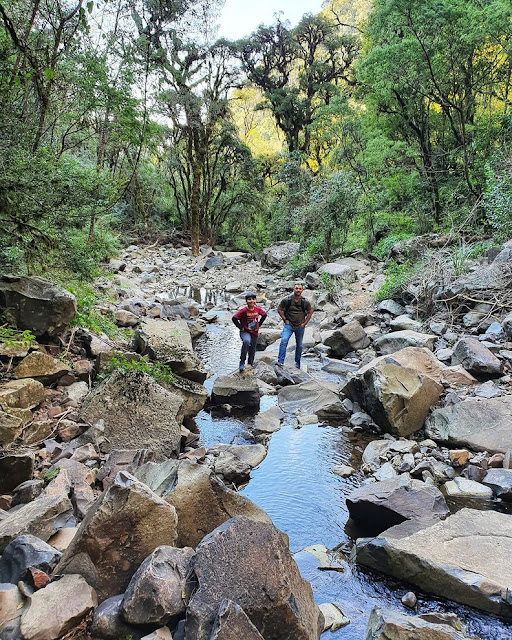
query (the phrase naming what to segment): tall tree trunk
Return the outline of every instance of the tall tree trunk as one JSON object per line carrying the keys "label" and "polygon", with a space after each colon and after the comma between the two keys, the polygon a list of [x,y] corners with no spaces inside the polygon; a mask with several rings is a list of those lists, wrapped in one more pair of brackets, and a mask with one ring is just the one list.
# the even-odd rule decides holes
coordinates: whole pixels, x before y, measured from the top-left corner
{"label": "tall tree trunk", "polygon": [[202,169],[200,160],[197,155],[197,153],[192,152],[191,164],[192,168],[192,182],[190,206],[190,216],[191,232],[192,252],[193,256],[199,256],[200,223],[200,203],[201,177]]}

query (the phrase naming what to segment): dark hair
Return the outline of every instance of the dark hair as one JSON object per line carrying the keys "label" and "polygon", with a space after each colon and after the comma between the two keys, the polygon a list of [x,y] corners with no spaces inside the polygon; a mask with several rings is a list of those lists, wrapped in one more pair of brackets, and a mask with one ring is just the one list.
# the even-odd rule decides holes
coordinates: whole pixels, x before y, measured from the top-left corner
{"label": "dark hair", "polygon": [[252,292],[247,292],[245,295],[245,300],[249,299],[247,298],[252,298],[256,299],[256,294]]}

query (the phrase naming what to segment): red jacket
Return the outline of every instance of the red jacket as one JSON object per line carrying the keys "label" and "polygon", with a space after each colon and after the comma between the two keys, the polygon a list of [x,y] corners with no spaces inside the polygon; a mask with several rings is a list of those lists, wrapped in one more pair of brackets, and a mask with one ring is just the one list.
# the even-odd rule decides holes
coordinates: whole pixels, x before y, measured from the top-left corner
{"label": "red jacket", "polygon": [[255,306],[251,312],[247,306],[237,311],[233,316],[233,321],[241,330],[256,336],[259,334],[260,318],[261,316],[261,323],[266,318],[267,314],[262,308]]}

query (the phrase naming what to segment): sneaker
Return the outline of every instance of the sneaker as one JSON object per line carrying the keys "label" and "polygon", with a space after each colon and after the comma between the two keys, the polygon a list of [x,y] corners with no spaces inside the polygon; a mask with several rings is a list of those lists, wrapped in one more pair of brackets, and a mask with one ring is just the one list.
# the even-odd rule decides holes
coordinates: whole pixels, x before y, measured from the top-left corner
{"label": "sneaker", "polygon": [[280,367],[280,368],[284,366],[284,363],[278,362],[277,363],[276,361],[275,366]]}
{"label": "sneaker", "polygon": [[240,363],[239,366],[239,370],[240,372],[244,371],[245,367],[244,363]]}
{"label": "sneaker", "polygon": [[295,362],[295,368],[296,368],[300,369],[300,362]]}

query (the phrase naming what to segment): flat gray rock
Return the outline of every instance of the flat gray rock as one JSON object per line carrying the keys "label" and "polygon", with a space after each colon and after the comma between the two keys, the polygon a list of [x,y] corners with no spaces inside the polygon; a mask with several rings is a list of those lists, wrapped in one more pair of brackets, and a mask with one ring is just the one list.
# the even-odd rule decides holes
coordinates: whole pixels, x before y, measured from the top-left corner
{"label": "flat gray rock", "polygon": [[488,487],[490,487],[495,495],[505,500],[510,501],[512,500],[512,469],[505,469],[498,468],[494,469],[489,469],[482,481],[482,483]]}
{"label": "flat gray rock", "polygon": [[409,616],[397,611],[385,610],[374,608],[370,614],[364,640],[469,640],[468,636],[447,624],[430,622],[419,616]]}
{"label": "flat gray rock", "polygon": [[512,439],[512,395],[489,399],[468,399],[455,405],[436,410],[425,420],[426,435],[436,441],[459,447],[466,447],[473,450],[505,453],[510,447]]}
{"label": "flat gray rock", "polygon": [[46,541],[63,526],[72,515],[73,511],[71,502],[66,495],[42,495],[33,501],[19,508],[8,513],[6,517],[0,521],[0,551],[4,550],[7,545],[18,536],[24,534],[30,534]]}
{"label": "flat gray rock", "polygon": [[409,330],[395,331],[384,335],[376,339],[373,344],[378,353],[382,355],[388,355],[407,347],[420,347],[429,349],[432,352],[434,343],[437,338],[434,334],[424,334]]}
{"label": "flat gray rock", "polygon": [[238,407],[255,410],[259,409],[260,403],[260,397],[257,382],[254,376],[245,372],[237,373],[231,375],[219,376],[214,383],[211,395],[211,402],[213,405],[228,404]]}
{"label": "flat gray rock", "polygon": [[320,417],[347,417],[347,411],[341,401],[339,394],[334,391],[328,386],[312,380],[300,384],[288,386],[281,389],[278,394],[278,403],[282,410],[289,413],[299,412],[307,415],[315,414]]}
{"label": "flat gray rock", "polygon": [[445,520],[419,529],[414,523],[408,522],[395,526],[374,539],[358,539],[356,547],[356,559],[358,563],[411,583],[426,591],[442,597],[508,618],[512,618],[512,604],[504,599],[512,583],[512,566],[510,559],[512,552],[512,516],[500,512],[463,509]]}

